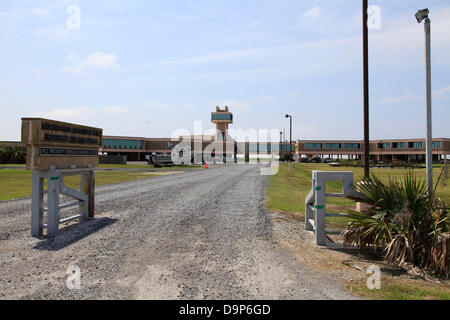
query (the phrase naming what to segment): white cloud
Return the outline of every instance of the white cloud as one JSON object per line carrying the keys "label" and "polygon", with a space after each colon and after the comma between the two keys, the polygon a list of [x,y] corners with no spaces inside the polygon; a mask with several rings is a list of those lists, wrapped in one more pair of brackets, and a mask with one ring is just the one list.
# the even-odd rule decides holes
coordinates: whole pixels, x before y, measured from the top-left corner
{"label": "white cloud", "polygon": [[46,38],[54,40],[68,37],[70,34],[70,30],[66,28],[62,28],[58,26],[53,26],[55,27],[44,28],[38,29],[36,32],[38,35]]}
{"label": "white cloud", "polygon": [[249,108],[249,104],[246,102],[240,101],[236,101],[228,100],[220,103],[219,105],[223,106],[227,106],[231,109],[240,110],[246,110]]}
{"label": "white cloud", "polygon": [[[99,69],[104,69],[102,70],[114,68],[118,66],[118,59],[117,55],[113,54],[106,54],[103,52],[93,52],[86,58],[74,66],[65,66],[61,68],[61,71],[68,72],[72,73],[76,75],[87,75],[86,71],[90,70]],[[72,53],[67,58],[70,62],[78,57]]]}
{"label": "white cloud", "polygon": [[48,9],[44,8],[37,8],[33,10],[33,14],[34,13],[37,15],[47,15],[51,12]]}
{"label": "white cloud", "polygon": [[70,53],[67,57],[66,59],[69,61],[75,61],[79,59],[79,58],[78,54],[74,53]]}
{"label": "white cloud", "polygon": [[322,9],[320,6],[316,6],[308,10],[303,13],[302,17],[309,19],[314,20],[322,16]]}
{"label": "white cloud", "polygon": [[417,96],[417,95],[409,93],[410,94],[406,94],[400,97],[396,97],[384,98],[378,100],[378,102],[383,103],[401,103],[415,99],[419,98]]}
{"label": "white cloud", "polygon": [[89,111],[89,107],[81,107],[77,108],[71,108],[73,109],[66,108],[62,108],[56,109],[46,113],[42,113],[42,117],[53,119],[51,120],[70,121],[77,120],[86,118]]}
{"label": "white cloud", "polygon": [[450,85],[448,86],[447,86],[442,89],[438,90],[433,93],[436,95],[443,95],[450,92]]}
{"label": "white cloud", "polygon": [[159,103],[155,101],[149,101],[144,103],[144,106],[151,108],[162,109],[169,109],[171,108],[171,104]]}
{"label": "white cloud", "polygon": [[108,106],[104,107],[104,109],[106,112],[115,113],[122,113],[126,112],[126,109],[124,107],[120,106]]}
{"label": "white cloud", "polygon": [[260,95],[257,99],[256,97],[256,102],[262,103],[267,102],[272,100],[272,97],[267,95]]}
{"label": "white cloud", "polygon": [[41,73],[42,72],[38,69],[34,69],[36,68],[32,69],[32,72],[37,75],[40,75]]}

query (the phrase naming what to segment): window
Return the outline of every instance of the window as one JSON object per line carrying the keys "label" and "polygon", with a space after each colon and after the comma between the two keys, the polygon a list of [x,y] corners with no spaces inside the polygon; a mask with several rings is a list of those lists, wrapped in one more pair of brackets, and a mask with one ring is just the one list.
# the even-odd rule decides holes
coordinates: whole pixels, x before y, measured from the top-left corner
{"label": "window", "polygon": [[232,114],[228,114],[226,113],[222,114],[218,113],[220,114],[212,114],[212,115],[211,119],[214,120],[223,120],[232,121],[233,119]]}
{"label": "window", "polygon": [[322,149],[322,144],[320,143],[306,143],[305,146],[306,149]]}
{"label": "window", "polygon": [[324,145],[324,149],[331,149],[335,150],[336,149],[340,149],[340,144],[338,143],[325,143]]}
{"label": "window", "polygon": [[406,148],[406,143],[404,142],[394,142],[396,143],[392,143],[392,148],[397,149],[401,149]]}
{"label": "window", "polygon": [[287,144],[282,144],[281,146],[281,150],[283,151],[287,151],[291,150],[291,152],[294,152],[295,150],[295,143],[293,142],[290,146],[288,142]]}
{"label": "window", "polygon": [[391,144],[389,143],[379,143],[378,145],[378,149],[389,149],[391,148]]}
{"label": "window", "polygon": [[115,139],[104,139],[103,143],[103,147],[107,149],[122,149],[141,150],[142,148],[142,141],[140,140],[135,140]]}
{"label": "window", "polygon": [[432,144],[432,148],[441,148],[442,146],[442,142],[440,141],[433,141]]}
{"label": "window", "polygon": [[258,152],[258,145],[256,143],[252,143],[250,144],[249,145],[249,152],[255,153]]}
{"label": "window", "polygon": [[267,153],[270,152],[270,145],[265,143],[260,143],[259,146],[259,152],[263,153]]}
{"label": "window", "polygon": [[423,142],[410,142],[409,144],[409,148],[419,149],[424,147],[424,146]]}
{"label": "window", "polygon": [[344,149],[360,149],[360,144],[356,143],[344,143],[343,146]]}

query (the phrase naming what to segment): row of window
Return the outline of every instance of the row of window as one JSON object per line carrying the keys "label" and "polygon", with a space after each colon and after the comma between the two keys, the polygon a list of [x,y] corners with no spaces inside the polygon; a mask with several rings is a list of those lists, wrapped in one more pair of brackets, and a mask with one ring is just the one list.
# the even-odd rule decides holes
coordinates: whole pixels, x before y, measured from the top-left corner
{"label": "row of window", "polygon": [[[419,149],[424,148],[424,142],[407,142],[409,143],[403,142],[395,142],[391,143],[379,143],[378,145],[378,149],[403,149],[408,148]],[[433,141],[432,144],[432,148],[441,148],[442,146],[442,142],[440,141]]]}
{"label": "row of window", "polygon": [[249,143],[249,152],[252,153],[269,153],[271,152],[276,153],[282,151],[286,151],[288,152],[291,148],[291,152],[295,152],[295,144],[293,143],[289,149],[289,144],[283,144],[281,145],[277,143],[271,144],[264,143],[258,144],[251,143],[250,145]]}
{"label": "row of window", "polygon": [[228,113],[222,113],[224,114],[219,113],[217,114],[212,114],[211,119],[212,121],[217,120],[222,120],[233,121],[233,115]]}
{"label": "row of window", "polygon": [[306,143],[305,145],[305,149],[316,150],[338,150],[342,149],[349,150],[356,150],[361,148],[361,144],[357,143]]}
{"label": "row of window", "polygon": [[103,148],[107,149],[111,149],[140,150],[142,149],[142,141],[140,140],[132,140],[112,139],[104,139],[103,142]]}
{"label": "row of window", "polygon": [[[310,150],[342,150],[340,149],[349,150],[357,150],[361,148],[361,144],[357,143],[305,143],[305,149]],[[396,142],[388,143],[384,142],[378,144],[378,149],[399,149],[412,148],[417,149],[424,148],[424,142]],[[442,148],[442,141],[432,141],[432,148]]]}

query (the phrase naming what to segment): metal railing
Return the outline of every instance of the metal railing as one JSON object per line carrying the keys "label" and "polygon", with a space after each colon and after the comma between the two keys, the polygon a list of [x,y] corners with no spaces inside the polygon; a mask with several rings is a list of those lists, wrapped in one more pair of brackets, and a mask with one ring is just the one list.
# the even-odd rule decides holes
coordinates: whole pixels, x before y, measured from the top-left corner
{"label": "metal railing", "polygon": [[[94,213],[94,168],[84,169],[73,169],[59,170],[54,168],[45,171],[33,170],[32,175],[32,211],[31,228],[32,236],[40,238],[43,234],[43,229],[47,228],[47,237],[55,237],[58,233],[59,225],[74,220],[78,220],[81,222],[88,218],[93,217]],[[64,177],[69,176],[77,176],[81,176],[80,183],[80,191],[70,188],[64,184]],[[64,219],[60,218],[59,210],[77,206],[79,210],[78,214]],[[77,200],[71,203],[60,205],[60,194]],[[44,179],[48,179],[48,190],[44,190]],[[47,194],[47,207],[44,207],[44,194]],[[47,212],[47,224],[44,223],[44,212]]]}
{"label": "metal railing", "polygon": [[[326,247],[328,234],[340,234],[342,231],[330,230],[326,230],[326,217],[344,217],[349,215],[345,213],[326,213],[326,197],[337,197],[364,198],[361,194],[353,189],[353,172],[333,171],[312,171],[312,188],[311,190],[305,199],[305,218],[306,230],[310,231],[314,231],[317,245]],[[341,193],[327,193],[326,188],[327,181],[342,181],[342,189]]]}

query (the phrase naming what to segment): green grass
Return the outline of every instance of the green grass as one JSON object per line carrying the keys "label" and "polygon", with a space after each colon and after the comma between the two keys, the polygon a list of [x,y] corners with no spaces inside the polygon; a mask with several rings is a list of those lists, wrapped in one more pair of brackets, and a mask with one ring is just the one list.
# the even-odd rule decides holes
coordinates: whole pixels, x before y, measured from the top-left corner
{"label": "green grass", "polygon": [[356,294],[370,299],[383,300],[450,300],[450,288],[446,285],[428,284],[422,283],[419,287],[415,284],[408,283],[405,281],[388,280],[384,278],[381,283],[381,290],[369,290],[365,284],[357,285],[351,285],[347,286],[348,290]]}
{"label": "green grass", "polygon": [[191,169],[196,169],[203,168],[203,166],[171,166],[156,168],[152,165],[143,164],[129,165],[131,164],[123,165],[99,164],[98,168],[106,169],[110,168],[131,169],[178,169],[182,170]]}
{"label": "green grass", "polygon": [[[31,195],[31,171],[19,169],[2,169],[0,172],[0,201],[29,196]],[[97,186],[122,182],[152,177],[152,175],[144,172],[105,172],[100,171],[95,173],[95,180]],[[79,188],[80,178],[79,176],[65,177],[65,184],[70,187],[75,188]]]}
{"label": "green grass", "polygon": [[[269,184],[266,190],[266,200],[265,204],[268,209],[283,211],[300,213],[304,216],[304,206],[305,198],[311,189],[312,175],[312,170],[333,171],[353,171],[355,180],[363,176],[363,168],[355,167],[333,167],[327,164],[313,164],[297,163],[293,165],[294,175],[290,177],[286,163],[281,163],[279,172],[275,175],[271,177]],[[351,200],[343,198],[327,198],[328,212],[347,212],[355,209],[355,202]],[[395,178],[399,178],[405,174],[408,170],[398,168],[394,169],[386,168],[378,169],[372,169],[372,172],[382,179],[382,181],[388,181],[390,177]],[[446,186],[438,185],[437,194],[446,201],[450,201],[450,182]],[[340,183],[335,181],[327,183],[327,192],[339,192],[341,187]],[[341,225],[347,225],[348,219],[344,218],[328,217],[326,221]],[[425,179],[425,169],[413,169],[416,175]],[[433,170],[434,180],[436,182],[440,173],[440,169]]]}

